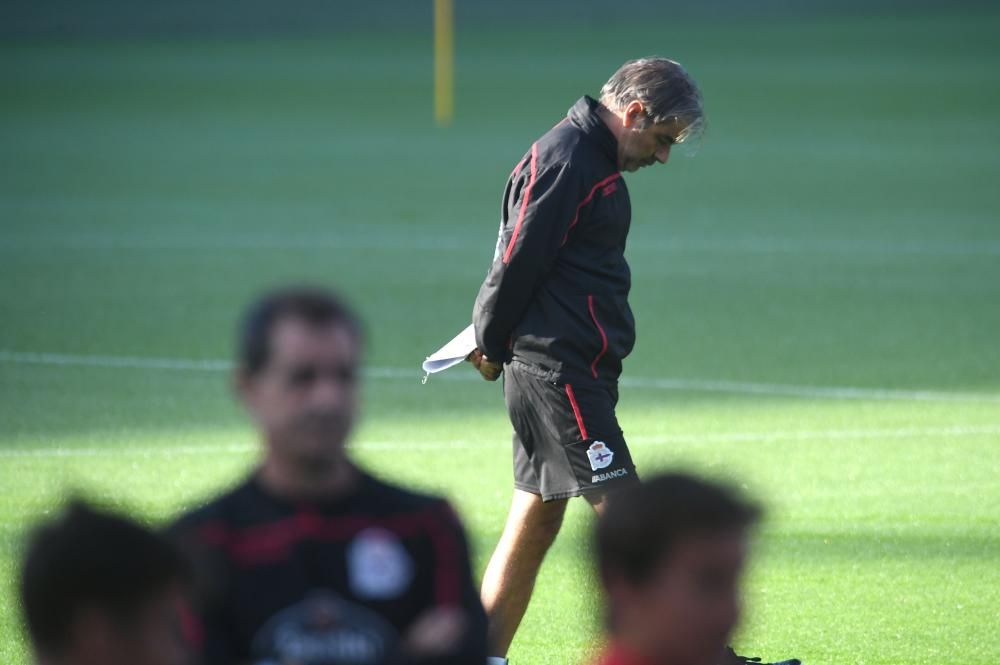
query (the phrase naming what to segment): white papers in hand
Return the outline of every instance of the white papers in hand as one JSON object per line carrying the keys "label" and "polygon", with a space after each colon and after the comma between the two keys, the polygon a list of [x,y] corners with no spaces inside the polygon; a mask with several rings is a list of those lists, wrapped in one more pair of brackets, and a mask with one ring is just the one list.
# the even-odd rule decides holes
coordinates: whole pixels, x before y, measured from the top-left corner
{"label": "white papers in hand", "polygon": [[431,355],[427,357],[422,364],[422,368],[426,374],[424,378],[424,383],[430,374],[441,372],[462,362],[477,348],[474,326],[471,324],[450,341]]}

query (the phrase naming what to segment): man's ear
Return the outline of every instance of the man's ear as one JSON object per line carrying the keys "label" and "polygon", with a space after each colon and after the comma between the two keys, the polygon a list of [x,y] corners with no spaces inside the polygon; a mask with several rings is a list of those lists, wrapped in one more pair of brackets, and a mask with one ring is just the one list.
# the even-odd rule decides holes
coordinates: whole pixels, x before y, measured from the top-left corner
{"label": "man's ear", "polygon": [[645,114],[645,110],[644,106],[640,101],[634,100],[627,105],[624,110],[622,116],[623,126],[627,129],[636,129],[641,128]]}

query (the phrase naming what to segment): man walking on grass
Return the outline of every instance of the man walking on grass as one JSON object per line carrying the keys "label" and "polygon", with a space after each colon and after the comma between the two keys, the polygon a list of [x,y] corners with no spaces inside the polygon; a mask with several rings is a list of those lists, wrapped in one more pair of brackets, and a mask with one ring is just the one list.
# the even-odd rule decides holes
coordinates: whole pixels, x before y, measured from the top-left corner
{"label": "man walking on grass", "polygon": [[624,253],[631,220],[630,197],[621,173],[667,162],[673,145],[696,140],[704,124],[702,98],[694,81],[678,63],[661,57],[626,62],[603,87],[599,101],[584,95],[571,107],[566,118],[536,141],[509,177],[503,196],[500,231],[493,263],[476,299],[473,317],[478,348],[469,358],[486,379],[495,380],[505,371],[504,394],[513,429],[514,497],[505,529],[484,576],[482,598],[490,620],[491,645],[497,654],[505,654],[526,610],[542,560],[560,529],[568,498],[582,496],[600,513],[610,492],[639,481],[616,416],[617,384],[623,362],[635,342],[634,320],[628,303],[631,275]]}
{"label": "man walking on grass", "polygon": [[635,344],[635,326],[628,299],[632,276],[624,254],[631,221],[630,197],[621,173],[667,162],[674,145],[695,143],[704,128],[703,100],[697,85],[679,63],[665,58],[647,58],[626,62],[603,86],[599,101],[585,95],[576,102],[563,120],[536,141],[511,173],[503,195],[500,230],[493,261],[476,299],[473,318],[478,348],[468,357],[486,380],[495,380],[504,372],[504,396],[513,428],[514,496],[504,531],[486,570],[482,586],[482,600],[489,617],[491,645],[501,663],[528,606],[541,563],[559,531],[569,497],[583,496],[600,514],[610,493],[639,480],[615,413],[622,362]]}

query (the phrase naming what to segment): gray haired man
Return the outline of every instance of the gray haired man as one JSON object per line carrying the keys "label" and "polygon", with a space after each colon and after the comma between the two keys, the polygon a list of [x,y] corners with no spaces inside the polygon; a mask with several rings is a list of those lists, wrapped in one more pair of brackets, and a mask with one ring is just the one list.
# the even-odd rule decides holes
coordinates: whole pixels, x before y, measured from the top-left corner
{"label": "gray haired man", "polygon": [[495,380],[504,372],[504,396],[513,427],[514,495],[505,529],[484,576],[482,598],[489,617],[492,653],[505,655],[526,610],[542,560],[559,531],[568,499],[581,495],[601,514],[609,493],[639,481],[615,413],[622,362],[634,345],[634,320],[628,303],[631,275],[624,254],[631,218],[630,198],[621,173],[667,162],[674,145],[694,143],[704,126],[703,99],[695,83],[679,63],[665,58],[646,58],[625,63],[604,86],[599,101],[584,95],[560,122],[533,144],[508,179],[503,197],[500,231],[493,262],[477,296],[473,316],[478,347],[469,358],[486,380]]}

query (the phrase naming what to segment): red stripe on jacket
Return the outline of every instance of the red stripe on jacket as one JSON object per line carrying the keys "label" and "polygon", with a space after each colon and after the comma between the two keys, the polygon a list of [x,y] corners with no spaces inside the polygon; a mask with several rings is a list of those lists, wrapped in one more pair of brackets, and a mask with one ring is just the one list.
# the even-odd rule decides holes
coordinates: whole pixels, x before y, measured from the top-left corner
{"label": "red stripe on jacket", "polygon": [[566,383],[565,390],[568,397],[578,425],[582,439],[587,439],[588,437],[587,431],[583,419],[581,410],[577,401],[572,386]]}
{"label": "red stripe on jacket", "polygon": [[594,295],[588,295],[588,304],[590,315],[602,338],[602,346],[601,350],[594,359],[591,364],[591,368],[594,378],[598,378],[597,364],[607,351],[608,347],[608,339],[605,331],[598,320],[596,316],[594,304]]}
{"label": "red stripe on jacket", "polygon": [[515,226],[509,243],[503,256],[503,262],[505,265],[509,263],[526,214],[532,192],[537,176],[537,143],[532,145],[531,151],[530,170],[530,177],[529,182],[525,190],[524,198],[519,213],[518,219]]}
{"label": "red stripe on jacket", "polygon": [[460,563],[459,543],[441,518],[447,514],[437,506],[415,513],[403,513],[379,518],[357,515],[338,517],[325,517],[313,510],[306,509],[272,523],[235,529],[220,522],[211,522],[200,527],[199,534],[205,542],[223,549],[234,562],[245,567],[253,567],[278,561],[288,557],[292,547],[303,540],[338,541],[349,540],[368,527],[380,527],[392,532],[402,540],[422,534],[430,537],[436,555],[435,588],[436,602],[441,605],[455,605],[461,602]]}
{"label": "red stripe on jacket", "polygon": [[512,171],[508,179],[513,179],[520,170],[528,159],[529,158],[525,157],[519,162],[517,164]]}
{"label": "red stripe on jacket", "polygon": [[598,190],[603,187],[621,178],[621,173],[615,173],[600,181],[594,185],[588,194],[577,206],[575,215],[568,228],[561,245],[564,245],[568,240],[570,230],[578,224],[581,209],[586,205],[590,203]]}

